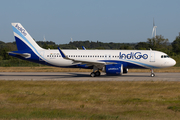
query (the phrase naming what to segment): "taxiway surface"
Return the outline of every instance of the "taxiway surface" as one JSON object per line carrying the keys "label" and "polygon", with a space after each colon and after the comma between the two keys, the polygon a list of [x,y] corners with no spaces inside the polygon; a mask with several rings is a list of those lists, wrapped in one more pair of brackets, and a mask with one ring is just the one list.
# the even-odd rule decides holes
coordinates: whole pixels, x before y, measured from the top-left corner
{"label": "taxiway surface", "polygon": [[150,73],[132,73],[124,74],[121,76],[106,76],[103,72],[101,76],[97,77],[90,77],[89,73],[85,72],[0,72],[0,80],[35,80],[33,81],[40,80],[46,80],[63,81],[180,81],[180,73],[154,73],[157,75],[154,77],[150,77]]}

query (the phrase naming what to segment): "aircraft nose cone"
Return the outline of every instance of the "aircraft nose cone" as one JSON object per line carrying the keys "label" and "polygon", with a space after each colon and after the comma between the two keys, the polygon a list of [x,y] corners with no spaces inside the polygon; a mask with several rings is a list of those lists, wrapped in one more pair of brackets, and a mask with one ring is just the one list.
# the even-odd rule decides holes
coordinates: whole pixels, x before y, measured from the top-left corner
{"label": "aircraft nose cone", "polygon": [[173,58],[171,62],[172,64],[173,67],[176,63],[176,62]]}
{"label": "aircraft nose cone", "polygon": [[175,65],[176,63],[177,62],[173,59],[171,58],[167,60],[164,64],[164,66],[169,67],[171,67]]}

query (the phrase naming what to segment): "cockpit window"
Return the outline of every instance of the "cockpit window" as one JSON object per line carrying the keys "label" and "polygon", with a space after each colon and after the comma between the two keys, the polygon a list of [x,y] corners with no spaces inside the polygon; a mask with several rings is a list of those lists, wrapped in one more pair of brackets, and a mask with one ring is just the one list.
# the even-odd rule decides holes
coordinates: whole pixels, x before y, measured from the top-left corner
{"label": "cockpit window", "polygon": [[161,58],[169,58],[169,56],[167,55],[161,55]]}

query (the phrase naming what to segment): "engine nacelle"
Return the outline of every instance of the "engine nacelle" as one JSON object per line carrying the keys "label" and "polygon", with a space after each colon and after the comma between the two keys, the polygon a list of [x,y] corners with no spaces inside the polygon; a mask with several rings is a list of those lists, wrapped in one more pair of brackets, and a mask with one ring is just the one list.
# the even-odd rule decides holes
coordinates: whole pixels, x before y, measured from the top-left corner
{"label": "engine nacelle", "polygon": [[123,68],[123,72],[124,74],[128,73],[128,68]]}
{"label": "engine nacelle", "polygon": [[123,71],[123,64],[110,64],[105,66],[105,71],[107,75],[122,75]]}

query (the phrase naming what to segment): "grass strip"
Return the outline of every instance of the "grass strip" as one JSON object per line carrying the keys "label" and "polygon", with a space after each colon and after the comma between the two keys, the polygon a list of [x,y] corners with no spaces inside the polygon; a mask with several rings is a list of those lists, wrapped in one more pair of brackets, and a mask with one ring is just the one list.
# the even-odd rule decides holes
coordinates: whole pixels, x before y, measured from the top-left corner
{"label": "grass strip", "polygon": [[159,81],[155,82],[153,81],[129,82],[109,81],[103,82],[81,81],[71,82],[73,81],[6,81],[0,80],[0,119],[139,119],[180,119],[180,112],[179,108],[180,104],[180,82],[171,82]]}

